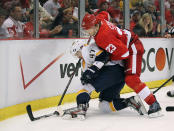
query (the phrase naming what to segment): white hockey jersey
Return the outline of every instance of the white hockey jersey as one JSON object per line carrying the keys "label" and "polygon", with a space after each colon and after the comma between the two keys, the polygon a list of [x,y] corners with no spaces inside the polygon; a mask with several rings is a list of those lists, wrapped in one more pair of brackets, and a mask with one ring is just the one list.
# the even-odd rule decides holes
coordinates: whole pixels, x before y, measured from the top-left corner
{"label": "white hockey jersey", "polygon": [[[82,70],[84,71],[94,63],[95,61],[96,56],[100,55],[103,51],[103,50],[98,48],[98,46],[94,43],[90,43],[92,44],[87,45],[82,48],[82,55],[83,59],[81,64],[82,66]],[[120,60],[116,60],[112,61],[108,61],[105,65],[105,66],[112,65],[121,64],[119,65],[123,66],[123,62]]]}
{"label": "white hockey jersey", "polygon": [[23,38],[23,34],[24,26],[25,26],[22,22],[14,20],[13,18],[9,16],[8,19],[5,20],[2,26],[2,28],[4,28],[8,36],[9,37],[14,38],[18,37],[16,38]]}

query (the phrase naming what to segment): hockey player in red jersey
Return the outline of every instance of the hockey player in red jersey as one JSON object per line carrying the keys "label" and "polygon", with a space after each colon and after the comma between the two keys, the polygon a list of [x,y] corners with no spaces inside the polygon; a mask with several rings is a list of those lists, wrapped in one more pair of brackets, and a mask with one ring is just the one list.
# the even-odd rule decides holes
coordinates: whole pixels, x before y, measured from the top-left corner
{"label": "hockey player in red jersey", "polygon": [[[149,105],[150,105],[149,110],[148,112],[149,116],[159,116],[161,108],[155,97],[150,91],[146,84],[141,81],[140,79],[141,69],[142,57],[144,52],[144,48],[143,45],[136,34],[127,30],[123,30],[119,28],[100,16],[100,17],[89,14],[86,14],[83,19],[82,23],[82,27],[89,35],[94,37],[96,44],[101,48],[105,50],[111,54],[111,60],[125,60],[125,75],[126,73],[125,80],[126,84],[131,88]],[[84,82],[86,82],[93,76],[86,74],[86,76],[82,76],[85,78],[83,78]],[[95,70],[94,73],[92,74],[95,74]]]}

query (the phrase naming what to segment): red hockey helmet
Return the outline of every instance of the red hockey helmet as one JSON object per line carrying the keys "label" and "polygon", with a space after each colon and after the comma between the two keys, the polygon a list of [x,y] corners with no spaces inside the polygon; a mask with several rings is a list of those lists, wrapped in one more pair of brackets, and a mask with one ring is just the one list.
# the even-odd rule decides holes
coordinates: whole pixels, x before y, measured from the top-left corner
{"label": "red hockey helmet", "polygon": [[81,25],[83,29],[88,30],[89,29],[96,24],[97,24],[97,20],[95,16],[96,15],[90,14],[86,14],[83,19],[82,21],[82,25]]}
{"label": "red hockey helmet", "polygon": [[104,11],[103,11],[99,13],[96,17],[97,20],[101,20],[104,19],[108,21],[110,21],[110,16],[108,12]]}

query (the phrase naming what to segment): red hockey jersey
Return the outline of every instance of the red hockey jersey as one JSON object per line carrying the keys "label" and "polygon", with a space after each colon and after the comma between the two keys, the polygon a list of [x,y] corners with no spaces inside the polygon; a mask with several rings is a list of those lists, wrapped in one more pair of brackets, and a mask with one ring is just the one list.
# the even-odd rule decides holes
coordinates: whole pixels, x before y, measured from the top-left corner
{"label": "red hockey jersey", "polygon": [[128,49],[131,37],[131,33],[127,30],[123,30],[119,29],[119,28],[108,21],[104,20],[101,20],[101,24],[98,32],[94,37],[96,44],[103,49],[112,54],[111,57],[112,60],[120,60],[125,59],[129,57],[129,53]]}

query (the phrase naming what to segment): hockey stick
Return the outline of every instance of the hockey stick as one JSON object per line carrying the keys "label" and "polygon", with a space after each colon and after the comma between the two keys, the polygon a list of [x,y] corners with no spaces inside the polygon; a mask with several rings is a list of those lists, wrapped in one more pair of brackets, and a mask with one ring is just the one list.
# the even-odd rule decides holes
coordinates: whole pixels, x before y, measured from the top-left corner
{"label": "hockey stick", "polygon": [[[79,59],[76,67],[75,70],[71,76],[69,81],[64,91],[58,104],[58,111],[56,111],[52,113],[45,115],[37,117],[34,117],[32,111],[31,105],[27,105],[26,109],[27,111],[27,113],[31,121],[33,121],[48,117],[55,115],[59,116],[60,115],[63,113],[63,110],[61,110],[60,106],[66,93],[71,82],[75,74],[78,69],[78,65],[80,64],[81,59]],[[89,43],[90,42],[92,37],[90,36],[87,42],[88,45]]]}
{"label": "hockey stick", "polygon": [[[159,90],[166,84],[171,80],[173,80],[174,79],[174,75],[171,77],[165,82],[157,89],[154,91],[153,90],[153,94],[154,94]],[[174,111],[174,106],[167,106],[166,109],[166,111]]]}
{"label": "hockey stick", "polygon": [[[57,115],[57,116],[61,114],[57,111],[54,112],[49,114],[37,117],[34,117],[32,111],[31,105],[27,105],[26,109],[27,111],[27,113],[31,121],[33,121],[48,117],[55,115]],[[67,85],[64,91],[58,104],[58,108],[60,106],[66,93],[73,78],[75,74],[78,69],[81,59],[79,59],[75,69],[69,80]]]}
{"label": "hockey stick", "polygon": [[159,87],[154,91],[153,90],[153,94],[154,94],[164,86],[171,80],[174,78],[174,75],[171,77]]}
{"label": "hockey stick", "polygon": [[166,109],[166,111],[174,111],[174,106],[167,106]]}
{"label": "hockey stick", "polygon": [[37,117],[34,117],[32,112],[31,105],[27,105],[26,110],[27,108],[27,113],[31,121],[39,120],[40,119],[49,117],[55,115],[59,116],[59,112],[55,111],[56,112],[45,115]]}

